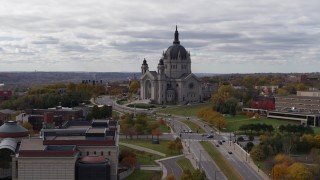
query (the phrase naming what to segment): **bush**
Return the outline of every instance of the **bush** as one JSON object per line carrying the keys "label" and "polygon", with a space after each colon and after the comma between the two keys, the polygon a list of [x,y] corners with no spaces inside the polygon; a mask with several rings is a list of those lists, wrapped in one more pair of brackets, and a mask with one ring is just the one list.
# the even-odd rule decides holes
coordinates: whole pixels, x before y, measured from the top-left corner
{"label": "bush", "polygon": [[241,142],[244,141],[244,138],[241,136],[236,139]]}
{"label": "bush", "polygon": [[246,115],[248,118],[252,118],[254,115],[254,113],[252,112],[247,112]]}
{"label": "bush", "polygon": [[246,149],[249,153],[251,151],[254,146],[255,145],[251,142],[248,142],[246,145]]}

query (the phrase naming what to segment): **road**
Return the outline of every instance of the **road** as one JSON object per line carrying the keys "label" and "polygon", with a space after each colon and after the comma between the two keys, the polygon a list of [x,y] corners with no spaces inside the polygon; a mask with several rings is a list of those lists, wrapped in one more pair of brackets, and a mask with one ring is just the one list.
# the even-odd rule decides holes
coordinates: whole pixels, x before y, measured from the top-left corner
{"label": "road", "polygon": [[[190,118],[190,122],[191,121],[197,124],[201,127],[204,128],[207,133],[210,133],[211,131],[215,132],[214,134],[214,138],[210,142],[214,145],[218,144],[218,141],[226,141],[216,149],[220,150],[219,151],[232,165],[240,174],[244,179],[249,180],[256,180],[263,179],[259,174],[257,170],[253,170],[243,158],[239,157],[235,152],[234,143],[232,143],[232,139],[233,135],[228,134],[224,133],[219,134],[213,129],[210,126],[206,125],[198,119],[194,118]],[[183,136],[188,136],[193,140],[199,140],[200,135],[197,134],[193,135],[188,135],[184,134]],[[178,119],[180,118],[185,119],[185,117],[179,117]],[[229,152],[233,152],[230,155]],[[231,140],[230,142],[230,138],[231,136]]]}
{"label": "road", "polygon": [[181,168],[176,162],[181,159],[186,158],[184,157],[178,157],[174,158],[165,160],[163,160],[161,162],[165,167],[167,170],[167,175],[173,174],[177,180],[180,179],[181,176],[183,171]]}
{"label": "road", "polygon": [[[196,160],[198,168],[201,164],[200,168],[205,172],[208,179],[219,179],[227,179],[219,169],[215,163],[207,153],[202,147],[199,142],[199,141],[204,140],[209,141],[213,141],[213,139],[203,139],[203,137],[201,134],[191,133],[181,133],[181,137],[182,141],[188,148],[189,153],[193,155]],[[186,119],[183,117],[184,118],[179,117],[175,118],[176,117],[170,119],[172,120],[171,124],[174,125],[175,129],[175,136],[180,136],[180,132],[184,130],[189,130],[189,127],[185,124],[177,120],[180,119]]]}

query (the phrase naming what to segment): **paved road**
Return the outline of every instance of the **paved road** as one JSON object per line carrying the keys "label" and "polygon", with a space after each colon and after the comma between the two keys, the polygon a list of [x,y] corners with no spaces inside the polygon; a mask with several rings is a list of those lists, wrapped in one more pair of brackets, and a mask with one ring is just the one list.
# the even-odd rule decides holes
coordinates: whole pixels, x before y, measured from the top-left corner
{"label": "paved road", "polygon": [[[235,151],[234,144],[228,140],[232,139],[232,134],[230,137],[230,134],[226,133],[215,133],[214,136],[214,141],[211,141],[212,144],[215,145],[217,144],[217,141],[221,141],[224,140],[225,142],[217,148],[222,155],[227,159],[240,174],[244,179],[249,180],[256,180],[263,179],[260,175],[257,170],[252,169],[244,159],[238,156],[238,155]],[[196,123],[202,127],[203,127],[204,123],[203,123],[199,120],[194,118],[190,118],[190,121]],[[211,132],[212,128],[211,127],[206,125],[204,129],[208,132],[207,133]],[[229,152],[233,152],[230,155]]]}
{"label": "paved road", "polygon": [[185,158],[186,157],[178,157],[174,158],[165,160],[163,160],[161,162],[165,167],[167,171],[167,175],[173,174],[177,180],[180,179],[181,176],[183,171],[179,165],[177,163],[178,160]]}
{"label": "paved road", "polygon": [[[189,151],[193,156],[196,160],[198,168],[199,166],[199,162],[200,162],[202,170],[204,170],[208,179],[214,179],[214,177],[218,174],[219,179],[226,179],[222,172],[219,169],[215,163],[199,143],[199,140],[200,142],[202,136],[200,134],[190,133],[184,133],[186,134],[181,134],[182,136],[181,137],[184,144],[188,147]],[[179,116],[178,118],[174,118],[175,128],[176,126],[176,132],[181,132],[181,130],[185,130],[190,128],[185,124],[179,121],[178,122]],[[179,136],[179,133],[176,133],[176,136]],[[207,139],[208,141],[212,141],[211,139]]]}

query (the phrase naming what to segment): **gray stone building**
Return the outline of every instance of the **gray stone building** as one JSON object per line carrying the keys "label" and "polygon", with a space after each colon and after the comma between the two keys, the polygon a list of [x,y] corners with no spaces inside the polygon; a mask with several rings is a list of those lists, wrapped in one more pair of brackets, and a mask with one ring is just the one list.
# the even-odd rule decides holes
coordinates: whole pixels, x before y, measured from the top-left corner
{"label": "gray stone building", "polygon": [[150,99],[153,103],[160,104],[184,104],[198,102],[204,100],[207,95],[210,88],[206,86],[192,73],[191,68],[191,60],[190,53],[180,44],[178,31],[176,26],[173,44],[163,53],[157,67],[157,71],[149,71],[149,67],[145,58],[141,67],[141,71],[142,75],[140,78],[140,99]]}

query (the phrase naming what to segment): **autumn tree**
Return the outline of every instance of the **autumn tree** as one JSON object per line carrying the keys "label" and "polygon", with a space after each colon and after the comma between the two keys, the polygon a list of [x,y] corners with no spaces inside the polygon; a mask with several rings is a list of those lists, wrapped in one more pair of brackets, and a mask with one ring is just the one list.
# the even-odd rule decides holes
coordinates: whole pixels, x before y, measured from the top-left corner
{"label": "autumn tree", "polygon": [[284,163],[281,163],[274,165],[272,169],[271,174],[272,179],[278,180],[279,179],[284,179],[284,178],[288,173],[288,164]]}
{"label": "autumn tree", "polygon": [[284,163],[288,165],[289,166],[295,161],[289,156],[285,154],[279,153],[281,154],[277,154],[274,159],[277,163]]}
{"label": "autumn tree", "polygon": [[33,132],[33,128],[32,124],[28,122],[24,122],[22,125],[24,128],[28,130],[31,135]]}
{"label": "autumn tree", "polygon": [[157,128],[152,130],[152,134],[153,136],[157,136],[158,141],[159,140],[159,136],[162,135],[162,131],[159,129],[161,128]]}
{"label": "autumn tree", "polygon": [[166,178],[166,180],[175,180],[175,178],[174,174],[170,173]]}
{"label": "autumn tree", "polygon": [[254,160],[259,161],[260,161],[266,158],[266,156],[261,146],[255,146],[255,148],[254,146],[250,152],[250,155]]}
{"label": "autumn tree", "polygon": [[140,86],[138,81],[137,80],[132,80],[130,83],[128,92],[129,91],[131,93],[137,93],[138,90]]}
{"label": "autumn tree", "polygon": [[290,166],[289,165],[288,171],[288,175],[289,173],[290,178],[295,179],[311,179],[312,177],[312,176],[311,172],[307,169],[305,165],[301,163],[295,163]]}
{"label": "autumn tree", "polygon": [[216,93],[214,93],[212,97],[213,107],[214,110],[223,114],[228,114],[235,115],[236,113],[236,109],[238,101],[234,98],[235,94],[236,93],[234,88],[230,85],[222,85],[218,90]]}
{"label": "autumn tree", "polygon": [[135,167],[137,163],[136,154],[134,152],[127,149],[123,149],[120,153],[119,157],[120,163],[120,164],[129,168],[133,168]]}

